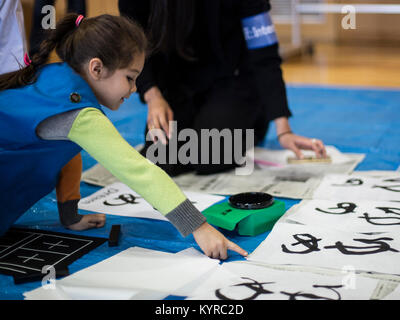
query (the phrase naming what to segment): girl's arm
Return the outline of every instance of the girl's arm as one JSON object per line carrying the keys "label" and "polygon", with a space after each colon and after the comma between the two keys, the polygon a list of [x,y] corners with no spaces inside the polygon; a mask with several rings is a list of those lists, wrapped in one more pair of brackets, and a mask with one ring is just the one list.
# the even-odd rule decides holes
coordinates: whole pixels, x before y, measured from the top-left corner
{"label": "girl's arm", "polygon": [[100,110],[93,108],[86,108],[80,111],[73,123],[68,136],[70,140],[78,144],[122,182],[135,191],[175,225],[182,235],[186,236],[192,232],[205,222],[205,218],[192,204],[168,175],[160,168],[144,157],[126,142],[106,116]]}
{"label": "girl's arm", "polygon": [[80,194],[80,183],[82,167],[82,160],[80,152],[64,166],[60,172],[58,181],[56,187],[57,204],[61,222],[65,227],[77,223],[82,219],[82,215],[78,214],[78,203],[81,197]]}
{"label": "girl's arm", "polygon": [[99,228],[104,226],[105,222],[105,214],[94,214],[82,215],[78,213],[78,203],[81,197],[80,194],[80,184],[82,168],[82,160],[80,152],[64,166],[60,172],[58,181],[56,187],[57,205],[61,223],[67,228],[74,230],[85,230],[91,228]]}
{"label": "girl's arm", "polygon": [[193,233],[195,240],[203,251],[209,256],[223,259],[227,258],[227,250],[233,250],[244,256],[248,254],[243,249],[227,239],[219,232],[206,222],[204,215],[190,202],[170,177],[160,168],[145,158],[125,141],[106,116],[99,110],[95,108],[84,108],[78,115],[72,125],[68,138],[79,145],[121,181],[139,194],[171,222],[184,237]]}

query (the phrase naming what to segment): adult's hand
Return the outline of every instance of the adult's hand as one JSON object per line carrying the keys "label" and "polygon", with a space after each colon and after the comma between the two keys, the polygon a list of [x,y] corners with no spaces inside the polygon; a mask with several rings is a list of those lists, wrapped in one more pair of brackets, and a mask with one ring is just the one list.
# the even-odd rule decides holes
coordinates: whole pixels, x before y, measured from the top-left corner
{"label": "adult's hand", "polygon": [[317,158],[327,158],[326,150],[324,144],[321,140],[314,138],[310,138],[294,134],[291,130],[287,117],[276,118],[275,121],[277,132],[278,139],[282,147],[293,151],[298,159],[304,158],[303,154],[300,150],[313,150],[315,153]]}
{"label": "adult's hand", "polygon": [[[172,134],[171,129],[168,122],[173,120],[173,112],[167,101],[165,100],[160,91],[157,87],[151,87],[144,95],[144,99],[148,106],[148,111],[147,124],[149,131],[149,133],[154,143],[159,137],[163,144],[167,144],[167,136],[169,140]],[[157,134],[156,136],[156,131],[153,129],[161,129],[163,134]],[[160,130],[157,130],[157,133],[160,133]]]}
{"label": "adult's hand", "polygon": [[303,154],[300,150],[313,150],[315,153],[317,158],[326,158],[326,150],[324,144],[321,140],[313,138],[309,138],[301,136],[292,133],[288,133],[280,137],[279,141],[282,147],[293,151],[298,159],[302,159],[304,158]]}

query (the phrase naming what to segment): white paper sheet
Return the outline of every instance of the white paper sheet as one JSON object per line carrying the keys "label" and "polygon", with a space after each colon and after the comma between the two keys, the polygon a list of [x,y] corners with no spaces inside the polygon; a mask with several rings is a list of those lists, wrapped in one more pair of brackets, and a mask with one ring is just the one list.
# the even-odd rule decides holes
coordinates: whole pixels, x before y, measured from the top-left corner
{"label": "white paper sheet", "polygon": [[230,195],[243,192],[265,192],[275,196],[299,199],[306,197],[311,197],[315,189],[321,181],[321,177],[312,177],[308,175],[304,175],[297,172],[282,172],[274,173],[264,170],[256,169],[251,175],[245,176],[235,175],[234,171],[231,172],[202,176],[191,173],[176,177],[174,180],[182,189],[211,194],[217,194]]}
{"label": "white paper sheet", "polygon": [[285,221],[288,219],[307,225],[326,227],[332,228],[349,232],[382,232],[391,231],[400,233],[400,203],[393,202],[373,201],[363,201],[363,200],[351,202],[327,200],[303,200],[301,203],[290,208],[285,214],[280,221]]}
{"label": "white paper sheet", "polygon": [[115,183],[120,181],[99,163],[98,162],[97,164],[83,172],[82,171],[81,181],[83,181],[89,184],[104,187]]}
{"label": "white paper sheet", "polygon": [[263,300],[313,299],[320,300],[350,300],[355,299],[359,300],[370,299],[378,281],[374,279],[371,279],[358,276],[353,273],[344,273],[340,275],[331,276],[305,272],[286,271],[276,270],[247,262],[232,262],[222,264],[204,283],[193,292],[189,298],[191,300],[206,300],[223,299],[242,300],[246,299]]}
{"label": "white paper sheet", "polygon": [[[215,268],[213,268],[207,272],[204,273],[190,282],[179,288],[178,289],[171,292],[172,295],[186,297],[184,296],[189,296],[192,292],[211,276],[219,266],[220,265],[216,265]],[[194,258],[207,259],[212,259],[201,252],[192,247],[189,248],[181,251],[175,254],[175,255],[188,257]]]}
{"label": "white paper sheet", "polygon": [[202,255],[197,256],[192,254],[173,254],[159,251],[138,249],[134,247],[121,252],[114,256],[94,265],[55,282],[56,290],[40,288],[23,294],[26,299],[111,299],[115,298],[122,299],[162,299],[171,294],[178,292],[184,294],[188,293],[182,289],[218,266],[219,260],[211,259]]}
{"label": "white paper sheet", "polygon": [[[255,163],[256,163],[265,168],[272,167],[282,168],[285,167],[300,167],[317,166],[322,166],[329,171],[329,167],[332,167],[332,165],[345,164],[352,162],[356,159],[360,162],[366,156],[363,154],[343,153],[333,146],[326,146],[326,150],[327,154],[331,159],[330,163],[319,163],[297,165],[288,163],[287,160],[290,157],[295,157],[294,151],[283,149],[285,150],[274,150],[258,147],[254,148],[253,152],[247,152],[248,159],[254,159]],[[315,152],[308,150],[302,150],[303,155],[306,157],[311,156],[315,156]],[[254,153],[254,157],[250,156]],[[357,158],[354,156],[357,155]]]}
{"label": "white paper sheet", "polygon": [[[363,159],[366,155],[362,154],[342,153],[331,145],[327,147],[328,152],[332,158],[333,163],[327,164],[320,164],[316,163],[310,164],[295,165],[286,163],[286,157],[292,155],[292,152],[288,150],[273,150],[256,147],[254,151],[256,161],[253,172],[249,175],[240,176],[235,174],[235,169],[229,172],[204,176],[200,176],[193,173],[184,174],[174,178],[174,180],[183,190],[213,194],[229,195],[242,192],[257,191],[269,193],[274,196],[284,197],[296,199],[311,198],[314,190],[319,184],[322,176],[329,173],[342,174],[350,174],[354,169]],[[82,177],[82,181],[101,186],[105,186],[118,181],[115,177],[99,164],[96,165],[83,173]],[[247,161],[251,161],[254,157],[250,157],[251,152],[247,152]],[[273,165],[266,166],[261,163],[275,163]],[[305,151],[306,156],[309,151]]]}
{"label": "white paper sheet", "polygon": [[389,294],[385,296],[383,300],[400,300],[400,284],[399,282],[397,283],[393,283],[393,291],[389,293]]}
{"label": "white paper sheet", "polygon": [[333,200],[337,199],[341,201],[371,200],[378,201],[400,201],[400,175],[380,178],[364,176],[359,176],[352,174],[351,176],[347,175],[326,175],[314,192],[312,198],[315,199],[322,199]]}
{"label": "white paper sheet", "polygon": [[355,171],[350,174],[353,175],[363,177],[383,178],[389,178],[395,176],[399,176],[400,174],[400,172],[399,171],[379,170],[369,170],[365,171]]}
{"label": "white paper sheet", "polygon": [[377,234],[364,234],[353,232],[345,232],[334,229],[281,222],[277,222],[269,235],[248,257],[249,261],[274,264],[286,264],[312,266],[337,269],[342,270],[348,268],[356,270],[393,274],[400,275],[400,244],[398,232],[388,232]]}
{"label": "white paper sheet", "polygon": [[[78,204],[79,209],[114,215],[135,217],[162,220],[167,220],[167,218],[157,211],[146,201],[124,184],[119,182],[117,182],[100,190],[89,196],[80,200]],[[224,197],[215,195],[185,191],[184,193],[199,211],[203,211],[210,206],[224,199]]]}

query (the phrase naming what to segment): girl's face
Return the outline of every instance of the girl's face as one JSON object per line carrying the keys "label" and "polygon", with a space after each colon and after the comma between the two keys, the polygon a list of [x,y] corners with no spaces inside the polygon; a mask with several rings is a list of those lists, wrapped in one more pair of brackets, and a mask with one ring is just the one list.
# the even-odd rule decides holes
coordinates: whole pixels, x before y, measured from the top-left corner
{"label": "girl's face", "polygon": [[145,59],[144,53],[136,56],[133,62],[126,68],[118,69],[113,72],[111,72],[105,68],[100,59],[94,57],[88,64],[87,74],[86,77],[88,82],[95,94],[100,104],[105,106],[112,110],[117,110],[124,101],[124,100],[129,98],[132,93],[136,92],[136,80],[143,68]]}

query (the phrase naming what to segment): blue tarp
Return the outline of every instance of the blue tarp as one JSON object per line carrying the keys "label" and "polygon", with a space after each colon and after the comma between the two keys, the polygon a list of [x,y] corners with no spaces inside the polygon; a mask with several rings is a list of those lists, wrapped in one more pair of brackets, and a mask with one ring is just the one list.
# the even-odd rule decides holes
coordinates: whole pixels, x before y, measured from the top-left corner
{"label": "blue tarp", "polygon": [[[333,145],[343,152],[365,153],[366,157],[355,170],[397,170],[400,164],[400,91],[391,89],[322,87],[316,86],[288,85],[287,89],[289,102],[293,115],[290,121],[293,131],[298,134],[322,139],[326,145]],[[169,222],[135,218],[108,216],[106,226],[100,229],[94,229],[81,232],[76,232],[65,229],[59,224],[55,191],[41,200],[17,221],[16,226],[30,228],[108,238],[112,224],[122,224],[122,235],[119,247],[108,247],[107,242],[68,266],[71,274],[110,257],[132,246],[137,246],[174,253],[192,246],[199,248],[191,235],[184,239]],[[126,140],[133,146],[143,143],[145,123],[147,115],[146,106],[141,104],[137,96],[132,96],[117,112],[105,111]],[[0,299],[23,299],[23,293],[39,287],[41,281],[18,285],[15,285],[11,276],[0,275]],[[254,237],[239,236],[234,232],[220,230],[227,237],[249,252],[253,251],[268,235],[268,232]],[[279,148],[273,123],[262,147]],[[81,182],[81,196],[85,197],[100,189]],[[97,163],[83,150],[83,169],[85,170]],[[287,209],[300,201],[287,199],[278,199],[284,201]],[[228,261],[243,259],[238,254],[231,252]]]}

